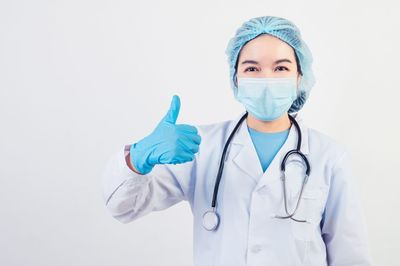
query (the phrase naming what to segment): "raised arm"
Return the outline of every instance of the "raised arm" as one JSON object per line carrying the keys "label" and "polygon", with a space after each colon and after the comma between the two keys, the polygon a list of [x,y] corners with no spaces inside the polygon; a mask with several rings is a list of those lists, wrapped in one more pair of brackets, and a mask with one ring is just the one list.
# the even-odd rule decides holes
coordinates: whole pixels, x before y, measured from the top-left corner
{"label": "raised arm", "polygon": [[150,212],[164,209],[184,199],[190,200],[193,177],[193,164],[197,162],[195,156],[198,152],[201,139],[196,127],[184,124],[175,124],[179,113],[180,105],[179,97],[174,95],[168,112],[151,134],[138,142],[120,149],[108,162],[103,177],[103,190],[105,202],[113,217],[124,223],[129,222]]}
{"label": "raised arm", "polygon": [[108,162],[103,175],[103,198],[107,208],[113,217],[123,223],[128,223],[153,211],[159,211],[167,208],[183,200],[192,201],[192,188],[194,187],[195,175],[193,166],[196,162],[196,158],[192,161],[183,164],[175,165],[156,165],[150,173],[144,175],[135,172],[130,169],[126,162],[127,147],[131,145],[123,147],[117,152],[112,155]]}

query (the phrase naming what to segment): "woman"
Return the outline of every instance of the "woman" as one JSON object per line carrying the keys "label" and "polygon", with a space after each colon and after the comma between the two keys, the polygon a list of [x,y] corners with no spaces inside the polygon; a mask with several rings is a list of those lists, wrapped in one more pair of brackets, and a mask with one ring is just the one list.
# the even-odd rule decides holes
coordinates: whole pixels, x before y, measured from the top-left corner
{"label": "woman", "polygon": [[[189,201],[194,217],[194,260],[196,266],[225,265],[371,265],[366,229],[362,207],[348,152],[343,145],[320,132],[307,126],[298,112],[306,101],[315,82],[311,67],[312,56],[297,27],[287,20],[279,17],[266,16],[252,19],[242,25],[230,41],[226,51],[229,58],[231,84],[236,99],[244,105],[246,111],[234,119],[209,125],[194,126],[176,123],[180,105],[179,97],[174,96],[169,111],[150,135],[132,145],[127,145],[110,159],[104,177],[104,197],[107,206],[113,217],[124,223],[130,222],[153,211],[163,210],[183,200]],[[228,139],[225,156],[221,158]],[[297,151],[285,157],[292,149]],[[286,157],[283,169],[281,164]]]}

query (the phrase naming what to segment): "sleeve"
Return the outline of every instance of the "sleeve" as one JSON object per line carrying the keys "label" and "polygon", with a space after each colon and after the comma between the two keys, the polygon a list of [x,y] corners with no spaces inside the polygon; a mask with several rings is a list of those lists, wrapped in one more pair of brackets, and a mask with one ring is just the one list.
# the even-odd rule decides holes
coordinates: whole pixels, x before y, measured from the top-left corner
{"label": "sleeve", "polygon": [[125,160],[126,145],[110,157],[106,165],[103,175],[102,185],[103,193],[103,198],[107,208],[115,219],[123,223],[128,223],[153,211],[158,211],[163,210],[183,200],[192,201],[194,174],[194,166],[196,163],[197,153],[193,161],[174,165],[159,164],[154,167],[151,172],[145,175],[138,174],[131,170]]}
{"label": "sleeve", "polygon": [[326,245],[328,266],[363,266],[372,265],[372,261],[369,248],[366,223],[363,211],[363,207],[355,177],[353,171],[349,154],[346,149],[333,168],[332,173],[329,193],[321,224],[322,236]]}

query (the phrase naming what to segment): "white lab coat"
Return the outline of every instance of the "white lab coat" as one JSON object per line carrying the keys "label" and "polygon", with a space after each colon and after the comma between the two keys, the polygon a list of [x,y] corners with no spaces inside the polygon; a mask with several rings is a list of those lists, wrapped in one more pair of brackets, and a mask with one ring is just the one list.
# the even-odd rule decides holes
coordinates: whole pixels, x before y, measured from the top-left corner
{"label": "white lab coat", "polygon": [[[291,126],[288,138],[264,173],[247,128],[246,119],[239,127],[229,146],[217,199],[217,210],[221,219],[217,231],[206,231],[202,226],[202,215],[210,209],[216,177],[224,144],[243,113],[234,119],[213,124],[196,126],[202,139],[198,152],[193,161],[182,164],[156,165],[148,175],[140,175],[130,170],[125,161],[124,146],[110,158],[104,173],[103,184],[104,198],[106,205],[112,216],[123,223],[128,223],[151,212],[165,209],[183,200],[188,201],[194,216],[194,262],[196,266],[245,266],[276,265],[339,266],[372,265],[371,261],[365,219],[356,180],[353,173],[350,156],[344,146],[328,136],[314,129],[307,127],[301,116],[301,112],[293,114],[302,129],[302,141],[301,150],[309,160],[311,167],[309,180],[304,190],[295,218],[309,220],[306,224],[287,219],[270,218],[275,214],[285,215],[280,165],[285,154],[290,150],[296,148],[298,136],[295,126]],[[288,202],[290,212],[294,209],[304,176],[305,168],[299,156],[290,156],[286,167]]]}

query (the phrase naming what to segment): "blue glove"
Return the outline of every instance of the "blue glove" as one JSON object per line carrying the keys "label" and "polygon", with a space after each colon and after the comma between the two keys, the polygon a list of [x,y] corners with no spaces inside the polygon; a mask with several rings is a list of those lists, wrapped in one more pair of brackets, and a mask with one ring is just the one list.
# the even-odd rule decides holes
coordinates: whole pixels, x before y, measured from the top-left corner
{"label": "blue glove", "polygon": [[156,164],[179,164],[194,160],[194,154],[198,152],[201,139],[199,134],[198,136],[196,127],[184,124],[175,124],[180,110],[180,96],[174,95],[168,112],[160,122],[151,134],[131,146],[130,151],[131,160],[133,165],[137,171],[143,174],[149,173]]}

